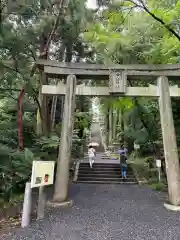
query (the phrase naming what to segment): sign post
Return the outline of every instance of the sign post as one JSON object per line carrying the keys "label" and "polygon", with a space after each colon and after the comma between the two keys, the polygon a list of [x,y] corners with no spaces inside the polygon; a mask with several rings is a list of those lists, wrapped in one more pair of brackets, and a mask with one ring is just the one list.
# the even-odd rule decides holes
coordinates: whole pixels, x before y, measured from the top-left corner
{"label": "sign post", "polygon": [[45,208],[46,202],[46,195],[44,186],[40,186],[39,189],[38,203],[37,210],[37,217],[38,221],[39,219],[43,219],[44,217]]}
{"label": "sign post", "polygon": [[134,159],[135,161],[135,157],[136,159],[138,155],[138,150],[140,149],[140,145],[135,143],[134,144],[134,151],[135,149],[134,154]]}
{"label": "sign post", "polygon": [[140,145],[135,143],[134,144],[134,149],[136,150],[140,149]]}
{"label": "sign post", "polygon": [[37,219],[41,219],[44,217],[44,213],[46,201],[46,197],[44,189],[45,186],[52,185],[54,181],[54,172],[55,162],[53,161],[33,161],[32,169],[31,182],[27,182],[26,185],[24,197],[23,211],[21,225],[23,228],[28,226],[30,224],[31,214],[32,192],[32,188],[40,187],[39,188],[39,195],[38,204],[37,215]]}
{"label": "sign post", "polygon": [[161,160],[160,159],[156,159],[156,165],[158,169],[158,179],[160,183],[161,180]]}
{"label": "sign post", "polygon": [[29,226],[31,217],[32,205],[32,193],[31,184],[30,182],[26,182],[24,197],[23,208],[22,214],[21,227],[24,228]]}

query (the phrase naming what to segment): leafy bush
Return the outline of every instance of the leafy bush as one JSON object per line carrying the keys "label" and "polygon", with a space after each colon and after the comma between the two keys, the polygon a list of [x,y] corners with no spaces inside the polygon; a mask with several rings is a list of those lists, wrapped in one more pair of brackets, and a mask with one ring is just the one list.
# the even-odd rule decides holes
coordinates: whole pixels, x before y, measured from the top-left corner
{"label": "leafy bush", "polygon": [[154,158],[151,156],[149,156],[145,158],[145,163],[147,163],[149,168],[150,169],[154,167]]}
{"label": "leafy bush", "polygon": [[72,141],[72,157],[75,158],[81,157],[83,150],[83,140],[81,139],[76,135],[74,135]]}
{"label": "leafy bush", "polygon": [[166,191],[167,189],[166,185],[162,182],[156,183],[158,182],[154,183],[148,184],[153,190],[160,191]]}
{"label": "leafy bush", "polygon": [[[0,101],[0,198],[6,201],[10,201],[10,200],[14,195],[23,193],[25,184],[30,178],[31,174],[32,165],[32,161],[37,159],[46,160],[52,160],[56,161],[58,154],[59,145],[60,139],[61,127],[61,123],[57,124],[55,129],[53,133],[48,137],[44,136],[40,138],[36,136],[36,115],[34,109],[31,108],[35,106],[30,102],[30,99],[26,99],[27,101],[23,103],[24,110],[23,117],[23,134],[25,150],[21,151],[17,150],[18,144],[18,130],[17,121],[18,117],[17,112],[17,102],[11,99],[4,97],[4,99]],[[77,133],[74,133],[72,140],[72,159],[80,157],[83,147],[84,141],[83,139],[84,135],[80,138]],[[76,119],[75,124],[81,130],[82,134],[85,126],[86,127],[89,122],[87,114],[82,114],[79,112]]]}
{"label": "leafy bush", "polygon": [[5,201],[9,201],[12,195],[16,193],[21,193],[24,188],[25,182],[28,181],[31,175],[32,163],[33,160],[35,160],[34,154],[28,149],[25,149],[25,150],[21,152],[17,150],[17,151],[12,150],[4,145],[0,145],[0,156],[1,160],[0,165],[0,183],[1,181],[0,190],[0,198],[7,200]]}
{"label": "leafy bush", "polygon": [[23,192],[24,188],[25,182],[29,180],[30,176],[31,176],[32,162],[36,158],[34,154],[31,149],[30,149],[35,141],[35,115],[30,112],[25,112],[23,116],[23,129],[24,145],[27,147],[22,151],[17,150],[18,144],[18,140],[17,117],[17,102],[13,100],[13,102],[10,100],[5,98],[5,99],[1,101],[0,108],[0,169],[0,197],[7,201],[9,201],[14,194],[18,194]]}
{"label": "leafy bush", "polygon": [[36,152],[36,155],[40,157],[43,160],[56,160],[58,154],[58,150],[60,138],[54,133],[48,137],[44,136],[36,140],[36,143],[34,145],[34,152]]}
{"label": "leafy bush", "polygon": [[[60,142],[60,139],[56,133],[54,133],[47,137],[44,136],[37,140],[36,142],[34,151],[36,151],[36,154],[42,159],[47,160],[51,159],[56,160],[58,155],[58,151]],[[81,154],[84,141],[78,137],[76,133],[73,133],[72,142],[72,158],[75,158],[80,157]]]}

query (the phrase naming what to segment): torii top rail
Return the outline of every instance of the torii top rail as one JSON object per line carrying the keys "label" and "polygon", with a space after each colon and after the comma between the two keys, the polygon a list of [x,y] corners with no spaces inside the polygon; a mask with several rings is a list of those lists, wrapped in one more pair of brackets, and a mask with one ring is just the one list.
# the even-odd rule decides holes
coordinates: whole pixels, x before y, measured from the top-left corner
{"label": "torii top rail", "polygon": [[[157,85],[149,85],[149,87],[136,87],[128,86],[127,80],[134,80],[138,79],[149,80],[155,80],[161,76],[165,76],[172,80],[176,79],[176,80],[180,79],[180,64],[148,65],[141,64],[129,65],[121,65],[117,64],[106,66],[102,64],[71,63],[60,63],[56,61],[50,60],[38,60],[37,64],[47,75],[52,78],[64,78],[70,75],[75,75],[77,79],[81,79],[88,80],[86,79],[101,80],[109,80],[109,87],[95,86],[97,87],[90,86],[86,86],[85,83],[80,85],[76,86],[76,95],[97,96],[110,96],[114,95],[137,96],[158,97],[159,95],[158,89]],[[66,85],[61,82],[57,85],[42,85],[42,93],[48,95],[65,95],[66,89]],[[180,89],[177,85],[169,88],[171,97],[175,97],[180,96]]]}
{"label": "torii top rail", "polygon": [[174,79],[179,79],[180,75],[180,64],[153,64],[149,65],[139,64],[123,65],[115,64],[106,66],[102,64],[98,64],[76,63],[60,63],[56,61],[52,60],[37,60],[37,64],[44,72],[48,74],[48,76],[53,78],[61,76],[65,76],[73,74],[77,76],[77,78],[82,79],[91,79],[108,80],[111,72],[123,72],[127,75],[128,79],[144,79],[145,75],[147,80],[149,75],[152,79],[152,77],[163,76],[167,76]]}

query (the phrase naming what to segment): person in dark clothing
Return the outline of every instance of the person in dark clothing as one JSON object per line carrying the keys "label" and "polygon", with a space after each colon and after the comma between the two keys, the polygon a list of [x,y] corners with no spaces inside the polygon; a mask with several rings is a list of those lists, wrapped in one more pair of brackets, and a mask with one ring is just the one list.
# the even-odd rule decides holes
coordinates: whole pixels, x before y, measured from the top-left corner
{"label": "person in dark clothing", "polygon": [[122,178],[127,178],[127,158],[123,152],[120,156],[120,162],[121,170]]}

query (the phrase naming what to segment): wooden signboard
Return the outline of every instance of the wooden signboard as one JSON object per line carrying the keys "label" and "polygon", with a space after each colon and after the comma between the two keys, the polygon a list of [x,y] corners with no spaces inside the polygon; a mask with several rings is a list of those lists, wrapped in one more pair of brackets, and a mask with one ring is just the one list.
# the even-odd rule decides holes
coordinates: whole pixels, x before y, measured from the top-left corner
{"label": "wooden signboard", "polygon": [[161,160],[160,159],[156,159],[156,167],[161,168]]}
{"label": "wooden signboard", "polygon": [[134,148],[135,150],[140,149],[140,145],[139,144],[135,144],[134,142]]}
{"label": "wooden signboard", "polygon": [[39,187],[41,186],[52,185],[54,180],[54,170],[55,162],[53,161],[33,161],[32,171],[31,182],[31,188]]}

